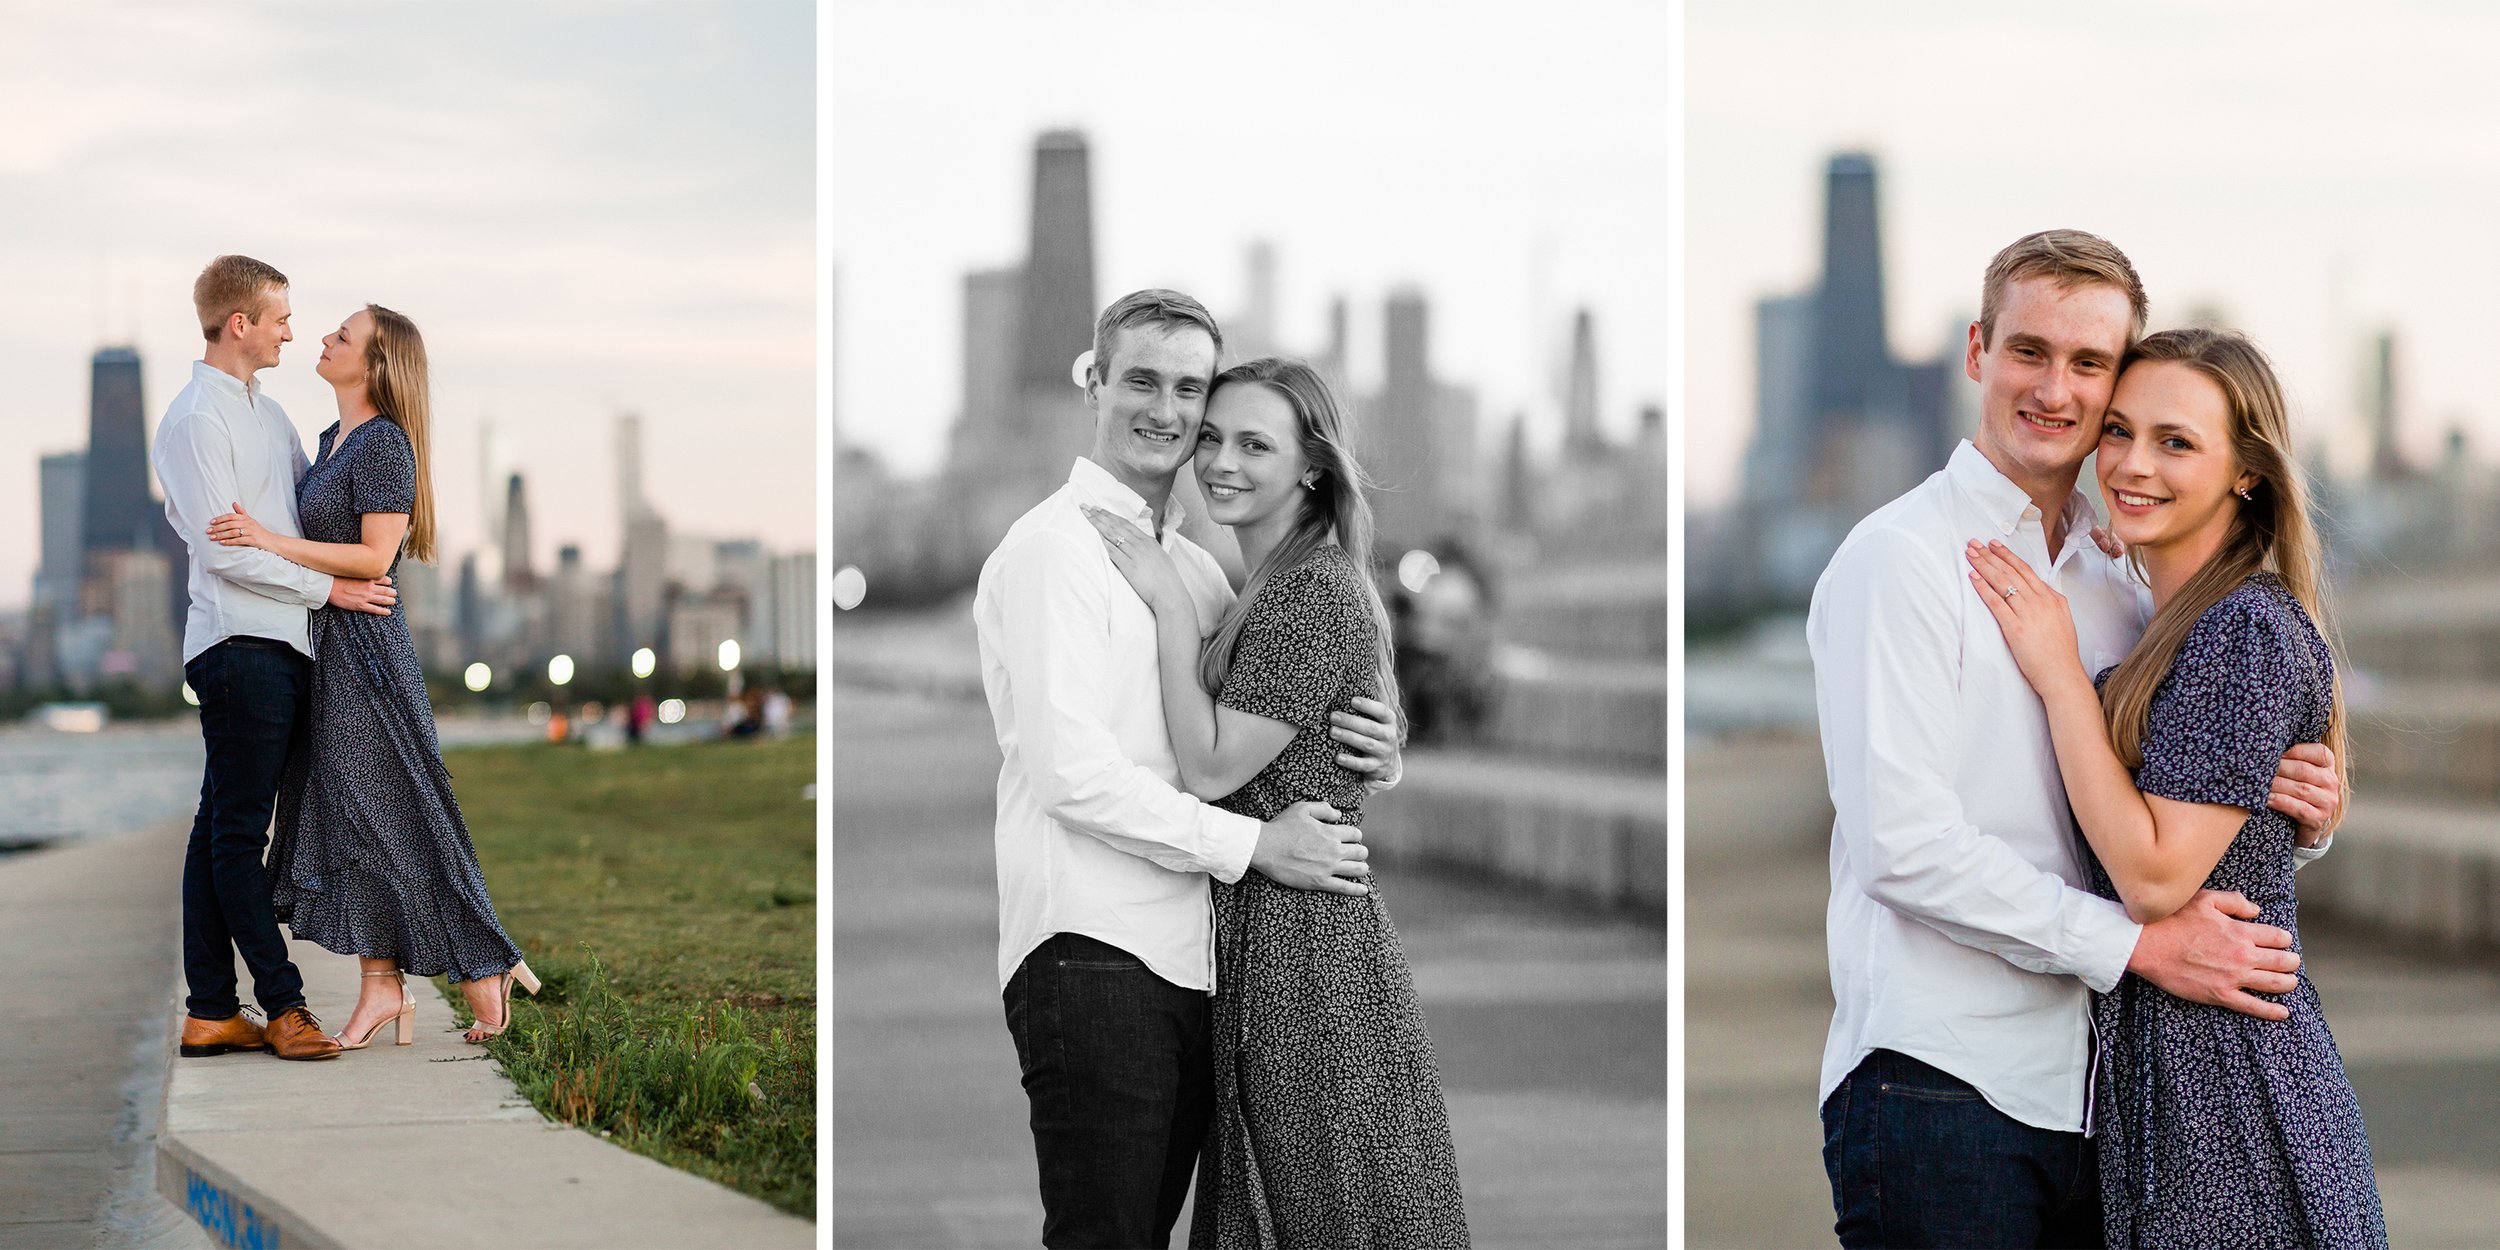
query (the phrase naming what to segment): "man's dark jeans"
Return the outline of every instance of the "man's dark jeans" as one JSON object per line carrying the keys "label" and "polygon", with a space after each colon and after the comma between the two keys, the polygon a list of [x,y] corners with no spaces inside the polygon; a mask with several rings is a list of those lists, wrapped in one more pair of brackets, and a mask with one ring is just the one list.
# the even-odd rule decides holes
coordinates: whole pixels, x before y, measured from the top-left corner
{"label": "man's dark jeans", "polygon": [[1083,935],[1060,933],[1049,937],[1027,957],[1004,990],[1003,1002],[1028,1094],[1045,1216],[1042,1240],[1045,1247],[1165,1247],[1186,1195],[1213,1107],[1209,996],[1165,982],[1130,953]]}
{"label": "man's dark jeans", "polygon": [[1993,1108],[1971,1085],[1913,1057],[1876,1049],[1844,1080],[1822,1107],[1825,1164],[1831,1178],[1840,1244],[1845,1247],[2099,1247],[2103,1243],[2096,1152],[2086,1136],[2031,1127]]}
{"label": "man's dark jeans", "polygon": [[253,976],[255,1000],[270,1018],[305,1002],[300,973],[292,963],[272,910],[270,883],[263,860],[279,785],[290,751],[303,749],[311,661],[286,643],[239,636],[210,647],[185,665],[186,680],[199,700],[207,760],[200,803],[187,847],[183,876],[183,951],[190,1015],[206,1019],[226,1019],[240,1012],[233,958],[238,950]]}

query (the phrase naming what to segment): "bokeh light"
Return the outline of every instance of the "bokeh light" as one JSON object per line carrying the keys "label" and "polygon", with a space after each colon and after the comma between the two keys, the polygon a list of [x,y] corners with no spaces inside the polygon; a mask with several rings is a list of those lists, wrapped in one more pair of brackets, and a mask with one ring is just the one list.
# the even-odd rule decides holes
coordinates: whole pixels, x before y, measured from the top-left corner
{"label": "bokeh light", "polygon": [[846,565],[835,572],[831,583],[833,604],[839,610],[850,610],[858,606],[864,599],[866,588],[866,577],[858,567]]}

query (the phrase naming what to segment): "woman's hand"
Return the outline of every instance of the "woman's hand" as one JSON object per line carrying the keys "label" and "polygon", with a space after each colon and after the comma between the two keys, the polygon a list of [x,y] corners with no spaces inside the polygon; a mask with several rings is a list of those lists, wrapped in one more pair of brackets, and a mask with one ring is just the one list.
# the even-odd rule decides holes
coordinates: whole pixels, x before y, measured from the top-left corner
{"label": "woman's hand", "polygon": [[269,537],[266,530],[246,513],[240,504],[232,504],[233,511],[214,518],[208,526],[208,536],[219,544],[233,546],[238,545],[266,549]]}
{"label": "woman's hand", "polygon": [[1080,505],[1081,511],[1102,536],[1112,562],[1147,606],[1159,616],[1171,609],[1190,605],[1187,591],[1169,554],[1150,536],[1131,522],[1089,505]]}
{"label": "woman's hand", "polygon": [[2023,675],[2044,696],[2060,684],[2080,680],[2088,692],[2090,679],[2083,673],[2076,631],[2067,601],[2000,542],[1983,545],[1974,540],[1965,547],[1975,589],[1995,619]]}

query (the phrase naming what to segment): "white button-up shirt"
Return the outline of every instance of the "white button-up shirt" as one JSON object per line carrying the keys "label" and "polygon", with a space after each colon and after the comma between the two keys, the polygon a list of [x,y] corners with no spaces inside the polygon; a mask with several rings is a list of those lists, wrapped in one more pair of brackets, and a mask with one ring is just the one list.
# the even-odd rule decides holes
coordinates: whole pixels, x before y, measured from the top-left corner
{"label": "white button-up shirt", "polygon": [[1968,581],[1965,541],[2001,541],[2068,599],[2087,672],[2119,662],[2150,620],[2150,597],[2122,563],[2101,553],[2088,534],[2096,515],[2080,490],[2066,502],[2064,546],[2052,555],[2039,509],[1967,441],[1941,472],[1860,522],[1840,547],[1815,588],[1808,627],[1829,790],[1836,809],[1826,930],[1836,1008],[1824,1055],[1819,1096],[1826,1098],[1873,1048],[1909,1054],[1967,1081],[2007,1116],[2044,1129],[2079,1132],[2085,1126],[2090,1050],[2088,989],[2108,992],[2123,973],[2141,931],[2118,904],[2085,891],[2080,849],[2041,702],[2017,666],[1996,623]]}
{"label": "white button-up shirt", "polygon": [[202,360],[194,363],[191,381],[174,397],[158,430],[151,458],[163,492],[168,520],[187,546],[189,606],[182,645],[185,663],[228,637],[250,635],[286,642],[308,655],[312,653],[308,611],[326,605],[333,578],[254,547],[221,545],[207,536],[208,523],[238,503],[270,533],[301,537],[294,488],[309,465],[296,430],[272,397]]}
{"label": "white button-up shirt", "polygon": [[[1078,509],[1089,503],[1155,531],[1144,500],[1089,459],[1078,459],[1066,485],[1020,518],[982,567],[974,607],[983,681],[1003,759],[997,786],[995,836],[1001,916],[998,973],[1002,990],[1030,951],[1055,932],[1081,933],[1132,953],[1162,978],[1184,988],[1212,992],[1214,982],[1212,910],[1207,879],[1239,880],[1255,845],[1260,822],[1213,808],[1182,792],[1163,713],[1154,616],[1110,562],[1102,537]],[[1197,602],[1202,624],[1212,625],[1234,597],[1215,559],[1178,533],[1180,508],[1169,506],[1159,538]]]}

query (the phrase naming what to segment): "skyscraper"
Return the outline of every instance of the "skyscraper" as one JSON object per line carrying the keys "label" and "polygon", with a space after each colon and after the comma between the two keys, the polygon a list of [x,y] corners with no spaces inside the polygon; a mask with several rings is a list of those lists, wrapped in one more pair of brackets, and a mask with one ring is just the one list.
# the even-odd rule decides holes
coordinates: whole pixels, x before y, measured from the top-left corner
{"label": "skyscraper", "polygon": [[507,596],[526,595],[536,590],[538,580],[531,562],[531,528],[523,475],[514,473],[509,475],[503,512],[502,571],[503,590]]}
{"label": "skyscraper", "polygon": [[82,512],[86,459],[84,452],[66,452],[41,457],[39,472],[40,527],[40,565],[36,576],[34,602],[52,607],[55,619],[65,619],[75,610],[83,565]]}
{"label": "skyscraper", "polygon": [[143,407],[141,361],[134,348],[115,346],[99,349],[92,358],[90,427],[81,500],[82,599],[88,612],[109,613],[112,600],[107,571],[93,559],[101,553],[159,549],[158,532],[168,527],[160,507],[152,498]]}
{"label": "skyscraper", "polygon": [[1018,266],[969,272],[964,279],[962,408],[954,433],[956,443],[950,455],[965,460],[993,457],[1000,453],[1000,438],[1014,414],[1019,390],[1016,371],[1022,344],[1018,329],[1023,295],[1023,272]]}
{"label": "skyscraper", "polygon": [[1833,155],[1827,169],[1822,282],[1816,309],[1813,403],[1817,416],[1826,423],[1865,413],[1883,398],[1891,362],[1886,327],[1875,165],[1871,155],[1853,152]]}
{"label": "skyscraper", "polygon": [[620,525],[627,524],[646,507],[643,482],[641,419],[638,414],[629,412],[618,415],[615,429]]}
{"label": "skyscraper", "polygon": [[1382,546],[1419,545],[1432,541],[1443,522],[1438,495],[1445,444],[1436,427],[1437,394],[1429,357],[1429,310],[1423,294],[1412,288],[1400,288],[1387,298],[1384,321],[1384,382],[1358,440],[1365,467],[1385,488],[1373,497]]}
{"label": "skyscraper", "polygon": [[2371,413],[2372,455],[2371,476],[2382,482],[2402,479],[2410,476],[2411,471],[2403,456],[2397,433],[2397,387],[2392,330],[2382,330],[2375,338]]}
{"label": "skyscraper", "polygon": [[1094,287],[1088,148],[1081,132],[1047,131],[1036,140],[1032,208],[1019,323],[1020,347],[1017,380],[1022,389],[1061,392],[1069,390],[1070,362],[1090,345],[1093,319],[1099,307]]}
{"label": "skyscraper", "polygon": [[1280,349],[1275,248],[1269,241],[1261,240],[1251,243],[1247,253],[1247,300],[1239,315],[1226,326],[1226,364],[1278,354]]}
{"label": "skyscraper", "polygon": [[1565,460],[1591,460],[1602,458],[1608,450],[1599,423],[1599,402],[1592,318],[1591,312],[1583,307],[1574,318],[1566,405]]}

